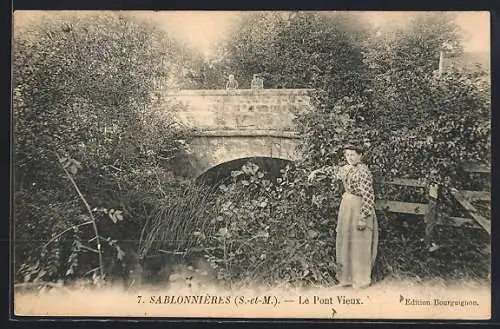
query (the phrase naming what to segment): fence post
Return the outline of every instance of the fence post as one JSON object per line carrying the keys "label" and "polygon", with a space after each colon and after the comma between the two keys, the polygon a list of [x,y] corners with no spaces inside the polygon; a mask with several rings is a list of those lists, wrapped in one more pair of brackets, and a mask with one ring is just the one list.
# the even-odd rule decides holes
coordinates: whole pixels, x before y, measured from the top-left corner
{"label": "fence post", "polygon": [[429,190],[428,197],[429,201],[428,205],[428,209],[424,217],[424,221],[426,226],[425,230],[425,234],[424,241],[426,245],[429,245],[435,225],[437,224],[438,216],[437,206],[438,196],[438,185],[435,183],[431,183],[429,186]]}

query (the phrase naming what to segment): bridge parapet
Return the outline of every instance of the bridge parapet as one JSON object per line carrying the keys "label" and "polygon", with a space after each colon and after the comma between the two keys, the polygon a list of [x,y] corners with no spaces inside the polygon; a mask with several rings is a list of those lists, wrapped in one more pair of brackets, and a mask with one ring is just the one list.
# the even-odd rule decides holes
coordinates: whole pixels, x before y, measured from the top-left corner
{"label": "bridge parapet", "polygon": [[179,122],[202,131],[210,131],[214,132],[229,131],[294,131],[293,119],[297,114],[310,109],[310,89],[241,89],[239,90],[187,90],[167,91],[162,95],[166,102],[174,106],[176,115]]}

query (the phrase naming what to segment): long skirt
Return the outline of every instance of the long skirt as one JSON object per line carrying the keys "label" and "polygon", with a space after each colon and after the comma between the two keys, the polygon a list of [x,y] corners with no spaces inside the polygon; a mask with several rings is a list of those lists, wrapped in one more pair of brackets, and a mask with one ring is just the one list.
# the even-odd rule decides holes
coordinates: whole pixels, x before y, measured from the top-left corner
{"label": "long skirt", "polygon": [[366,219],[367,227],[361,231],[356,228],[360,217],[360,211],[362,203],[362,197],[345,192],[343,195],[339,211],[336,232],[336,260],[338,267],[336,275],[340,285],[351,285],[354,287],[363,287],[368,286],[371,282],[371,273],[377,253],[378,240],[379,236],[377,219],[375,215],[371,216]]}

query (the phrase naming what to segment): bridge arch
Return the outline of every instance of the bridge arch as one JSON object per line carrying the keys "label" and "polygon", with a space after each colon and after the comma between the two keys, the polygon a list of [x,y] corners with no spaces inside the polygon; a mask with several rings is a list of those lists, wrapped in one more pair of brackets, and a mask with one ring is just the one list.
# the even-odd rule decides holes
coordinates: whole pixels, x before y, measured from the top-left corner
{"label": "bridge arch", "polygon": [[299,158],[297,147],[300,140],[295,125],[295,119],[298,114],[307,112],[312,109],[310,99],[311,89],[243,89],[234,91],[218,90],[175,90],[167,91],[164,96],[166,108],[176,108],[175,115],[179,123],[194,129],[195,135],[189,140],[191,171],[192,178],[198,177],[212,168],[216,168],[220,165],[239,159],[256,158],[273,158],[294,161]]}
{"label": "bridge arch", "polygon": [[298,159],[297,147],[299,142],[298,138],[284,135],[257,134],[254,132],[250,135],[246,135],[240,133],[236,135],[221,134],[208,136],[202,136],[196,137],[191,141],[189,146],[193,155],[192,168],[193,166],[193,176],[197,177],[201,175],[206,171],[225,163],[240,159],[263,158],[270,158],[286,160],[292,162]]}

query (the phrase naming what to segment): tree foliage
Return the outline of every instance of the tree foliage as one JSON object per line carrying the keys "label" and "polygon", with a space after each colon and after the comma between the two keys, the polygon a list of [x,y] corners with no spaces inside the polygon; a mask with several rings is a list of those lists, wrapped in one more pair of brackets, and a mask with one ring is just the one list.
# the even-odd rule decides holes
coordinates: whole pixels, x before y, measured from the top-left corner
{"label": "tree foliage", "polygon": [[364,69],[359,41],[366,37],[366,30],[354,16],[340,13],[321,14],[304,12],[293,13],[271,12],[257,12],[246,15],[225,43],[219,49],[219,59],[207,66],[219,75],[213,74],[218,79],[206,81],[205,87],[220,88],[228,74],[233,74],[240,83],[240,88],[249,88],[252,75],[258,73],[264,75],[264,88],[319,88],[327,90],[336,95],[359,89],[361,86],[352,84],[361,81],[359,77]]}
{"label": "tree foliage", "polygon": [[[102,237],[116,251],[116,237],[124,243],[140,237],[128,236],[126,232],[139,232],[145,211],[140,201],[148,197],[165,197],[166,185],[177,184],[174,169],[176,156],[183,153],[186,132],[176,126],[167,109],[159,107],[155,102],[154,93],[166,80],[177,57],[183,50],[156,28],[116,13],[100,14],[67,14],[42,16],[33,23],[16,29],[14,35],[13,75],[14,79],[13,95],[14,145],[16,270],[22,269],[27,280],[36,275],[41,279],[56,279],[61,277],[61,273],[76,274],[77,256],[90,258],[79,263],[78,272],[82,276],[96,264],[94,255],[76,242],[89,240],[94,232],[78,225],[88,220],[88,215],[58,162],[58,157],[66,157],[78,165],[67,168],[95,213]],[[109,255],[107,265],[123,259],[123,252]],[[49,239],[71,227],[75,228],[42,248]],[[122,221],[111,215],[110,210],[119,211]]]}

